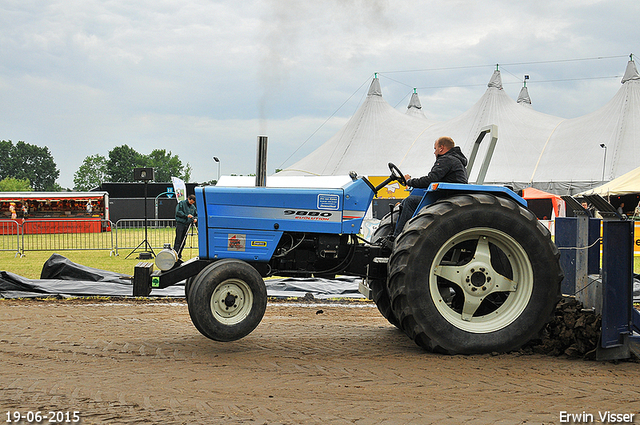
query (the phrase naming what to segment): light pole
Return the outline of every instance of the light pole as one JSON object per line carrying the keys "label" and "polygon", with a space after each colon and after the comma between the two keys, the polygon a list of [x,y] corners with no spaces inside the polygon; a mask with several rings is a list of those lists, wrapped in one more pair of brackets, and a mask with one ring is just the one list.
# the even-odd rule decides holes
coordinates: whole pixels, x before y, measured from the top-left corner
{"label": "light pole", "polygon": [[220,161],[218,157],[214,156],[213,159],[218,165],[218,172],[217,181],[219,181],[220,177]]}
{"label": "light pole", "polygon": [[603,163],[602,178],[603,183],[605,180],[605,175],[606,159],[607,147],[603,142],[602,144],[601,142],[600,147],[604,149],[604,158]]}

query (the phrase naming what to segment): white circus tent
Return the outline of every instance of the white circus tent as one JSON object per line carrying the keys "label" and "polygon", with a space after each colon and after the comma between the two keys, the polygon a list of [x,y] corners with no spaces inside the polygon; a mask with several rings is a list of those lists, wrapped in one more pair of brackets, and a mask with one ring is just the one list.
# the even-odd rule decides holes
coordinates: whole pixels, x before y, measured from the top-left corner
{"label": "white circus tent", "polygon": [[[622,81],[622,86],[611,100],[601,108],[589,114],[572,119],[565,120],[548,136],[548,142],[539,156],[539,165],[534,171],[530,180],[537,182],[551,182],[551,188],[571,189],[581,191],[599,185],[604,181],[610,181],[636,168],[640,162],[640,76],[633,61],[629,61]],[[606,163],[602,162],[606,153]]]}
{"label": "white circus tent", "polygon": [[[406,173],[420,175],[427,172],[433,160],[433,142],[440,136],[451,136],[468,156],[481,129],[493,124],[498,126],[498,140],[485,183],[508,184],[516,189],[531,186],[557,194],[574,194],[602,184],[603,150],[600,145],[606,146],[608,150],[604,181],[611,180],[635,168],[640,161],[640,77],[633,61],[629,61],[620,89],[606,105],[590,114],[572,119],[565,119],[535,111],[531,106],[531,99],[525,85],[516,102],[504,92],[499,71],[493,73],[485,93],[469,110],[451,120],[440,122],[430,120],[424,115],[417,93],[413,94],[406,113],[402,114],[389,105],[383,98],[378,79],[374,78],[366,99],[356,113],[340,131],[309,155],[283,171],[279,175],[343,175],[354,169],[364,175],[387,175],[386,162],[394,162]],[[484,155],[483,144],[475,162],[479,164]],[[470,181],[475,181],[477,170],[470,175]]]}
{"label": "white circus tent", "polygon": [[428,119],[422,110],[421,102],[415,88],[411,96],[410,101],[407,107],[405,114],[423,119]]}
{"label": "white circus tent", "polygon": [[[330,139],[304,158],[277,174],[278,176],[297,175],[346,175],[351,171],[355,171],[362,175],[385,175],[389,172],[387,162],[399,162],[405,154],[407,146],[435,122],[426,118],[423,113],[421,117],[413,113],[404,114],[396,110],[383,99],[378,77],[374,78],[371,84],[365,101],[345,125]],[[419,108],[413,107],[409,109],[415,109],[419,112]]]}
{"label": "white circus tent", "polygon": [[[527,103],[519,104],[508,96],[503,90],[500,73],[497,69],[492,76],[485,93],[470,109],[453,119],[433,125],[412,143],[399,167],[410,174],[417,175],[425,171],[425,157],[432,161],[433,151],[433,142],[440,136],[451,136],[466,155],[470,154],[477,136],[484,127],[494,124],[498,126],[498,140],[485,181],[504,183],[528,182],[540,153],[548,136],[562,119],[535,111]],[[476,164],[484,158],[486,150],[481,143]],[[470,181],[475,181],[478,170],[476,166],[470,177]]]}

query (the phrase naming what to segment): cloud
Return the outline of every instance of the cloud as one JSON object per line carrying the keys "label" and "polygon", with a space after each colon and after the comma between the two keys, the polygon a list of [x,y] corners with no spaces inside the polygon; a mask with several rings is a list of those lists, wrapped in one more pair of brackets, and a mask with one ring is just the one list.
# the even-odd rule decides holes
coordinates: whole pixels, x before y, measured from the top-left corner
{"label": "cloud", "polygon": [[[0,8],[0,97],[0,139],[22,140],[50,148],[61,171],[60,184],[71,187],[73,174],[85,157],[126,143],[145,154],[156,148],[171,150],[193,166],[193,179],[210,180],[211,155],[221,156],[223,173],[252,173],[256,135],[265,132],[270,136],[269,171],[298,150],[289,165],[331,137],[358,107],[374,72],[380,72],[385,100],[403,110],[413,87],[417,87],[428,116],[444,121],[466,110],[482,95],[496,63],[502,63],[505,91],[515,99],[524,73],[531,74],[530,92],[535,110],[567,117],[582,115],[601,107],[619,88],[619,79],[584,80],[596,76],[622,75],[625,58],[578,62],[532,63],[567,59],[625,55],[634,51],[640,7],[636,1],[583,1],[516,3],[504,0],[407,2],[398,0],[323,0],[312,2],[292,0],[204,1],[98,0],[70,1],[5,1]],[[411,73],[397,71],[428,70]]]}

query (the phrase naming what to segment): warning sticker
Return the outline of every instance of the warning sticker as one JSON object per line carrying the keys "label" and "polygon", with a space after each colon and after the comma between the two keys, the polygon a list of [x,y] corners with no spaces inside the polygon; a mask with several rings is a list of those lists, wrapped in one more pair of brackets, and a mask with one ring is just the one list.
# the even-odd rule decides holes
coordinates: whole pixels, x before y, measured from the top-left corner
{"label": "warning sticker", "polygon": [[228,234],[228,251],[240,251],[244,253],[246,244],[246,234]]}

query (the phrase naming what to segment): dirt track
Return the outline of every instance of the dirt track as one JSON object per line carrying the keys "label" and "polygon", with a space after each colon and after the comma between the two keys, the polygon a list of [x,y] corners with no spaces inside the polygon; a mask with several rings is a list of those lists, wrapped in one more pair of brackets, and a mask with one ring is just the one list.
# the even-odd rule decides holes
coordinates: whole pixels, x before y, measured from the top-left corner
{"label": "dirt track", "polygon": [[599,363],[540,355],[446,356],[426,353],[384,320],[370,303],[359,303],[354,306],[270,304],[262,324],[245,339],[230,343],[217,343],[204,338],[191,324],[185,303],[121,303],[13,301],[0,299],[0,421],[7,421],[7,411],[79,412],[82,424],[104,423],[319,424],[560,424],[562,411],[573,414],[590,413],[598,423],[598,412],[640,413],[640,363]]}

